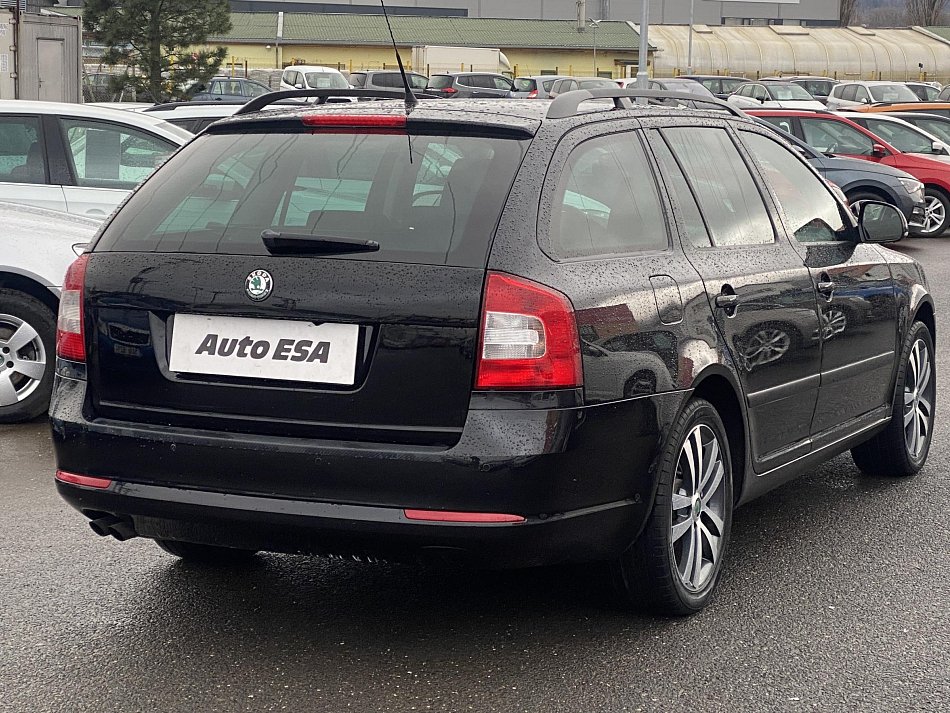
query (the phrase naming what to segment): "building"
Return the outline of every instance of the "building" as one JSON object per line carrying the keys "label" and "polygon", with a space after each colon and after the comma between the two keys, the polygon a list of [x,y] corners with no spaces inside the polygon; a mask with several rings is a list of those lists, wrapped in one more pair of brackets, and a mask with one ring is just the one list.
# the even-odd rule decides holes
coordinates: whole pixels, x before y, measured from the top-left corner
{"label": "building", "polygon": [[[711,25],[786,25],[837,26],[840,15],[840,0],[650,0],[651,22],[661,24],[688,24],[692,1],[695,23]],[[399,14],[488,18],[574,19],[578,13],[578,0],[393,0],[386,7],[391,14]],[[371,14],[381,12],[378,0],[230,0],[234,12],[255,12],[346,13]],[[640,22],[643,0],[582,0],[586,17],[598,20],[628,20]]]}

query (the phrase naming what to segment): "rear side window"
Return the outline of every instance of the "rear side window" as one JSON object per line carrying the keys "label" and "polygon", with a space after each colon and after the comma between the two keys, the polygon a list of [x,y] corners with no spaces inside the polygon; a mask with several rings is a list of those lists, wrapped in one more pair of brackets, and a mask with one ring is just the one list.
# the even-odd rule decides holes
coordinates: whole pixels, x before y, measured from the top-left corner
{"label": "rear side window", "polygon": [[447,75],[436,75],[429,78],[427,85],[428,87],[436,89],[442,89],[452,87],[454,77]]}
{"label": "rear side window", "polygon": [[8,182],[41,184],[46,183],[46,170],[40,121],[38,117],[0,117],[0,181]]}
{"label": "rear side window", "polygon": [[549,233],[550,249],[555,258],[584,258],[666,248],[668,244],[667,230],[655,180],[640,141],[635,134],[627,133],[592,139],[581,144],[571,153],[561,174],[557,189]]}
{"label": "rear side window", "polygon": [[715,128],[673,128],[663,132],[687,177],[706,220],[714,247],[766,244],[774,242],[774,229],[754,179],[726,130]]}
{"label": "rear side window", "polygon": [[710,248],[712,244],[707,228],[692,191],[681,169],[667,144],[658,135],[654,130],[651,134],[651,144],[666,181],[667,189],[674,202],[674,209],[682,227],[683,235],[695,248]]}
{"label": "rear side window", "polygon": [[154,136],[123,125],[89,120],[64,118],[60,120],[67,144],[67,153],[78,186],[89,187],[131,189],[151,174],[177,147],[173,144]]}
{"label": "rear side window", "polygon": [[742,84],[747,80],[739,78],[729,79],[724,77],[721,81],[722,91],[725,92],[730,93],[734,91]]}
{"label": "rear side window", "polygon": [[841,99],[848,101],[855,101],[857,92],[857,85],[850,84],[843,87],[840,91],[839,95]]}
{"label": "rear side window", "polygon": [[[350,73],[349,80],[352,85],[357,88],[361,88],[365,86],[366,79],[366,75],[362,73]],[[379,78],[377,78],[376,84],[380,86]]]}
{"label": "rear side window", "polygon": [[467,136],[274,132],[257,134],[205,134],[180,152],[132,197],[105,232],[96,250],[267,255],[260,236],[263,230],[339,238],[371,239],[381,243],[380,251],[339,257],[356,259],[484,267],[492,235],[525,149],[525,141]]}

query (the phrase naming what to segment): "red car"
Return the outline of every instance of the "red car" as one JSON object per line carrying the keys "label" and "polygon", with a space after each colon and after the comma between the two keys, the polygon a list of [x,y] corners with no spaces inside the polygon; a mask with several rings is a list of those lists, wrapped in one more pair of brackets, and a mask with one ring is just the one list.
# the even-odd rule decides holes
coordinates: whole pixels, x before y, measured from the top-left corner
{"label": "red car", "polygon": [[862,159],[888,165],[911,174],[925,185],[926,213],[922,228],[916,233],[923,236],[941,235],[950,225],[950,158],[902,152],[871,132],[845,117],[825,112],[780,110],[747,110],[748,114],[758,117],[799,138],[817,150],[825,153]]}

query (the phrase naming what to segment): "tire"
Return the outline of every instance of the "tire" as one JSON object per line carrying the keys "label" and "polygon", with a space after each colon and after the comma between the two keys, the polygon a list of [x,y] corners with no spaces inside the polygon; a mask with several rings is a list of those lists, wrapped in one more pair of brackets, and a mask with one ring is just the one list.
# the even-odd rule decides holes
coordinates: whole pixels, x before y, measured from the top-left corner
{"label": "tire", "polygon": [[[625,605],[665,615],[685,616],[699,612],[710,602],[718,583],[730,535],[733,508],[732,467],[726,431],[717,410],[706,400],[694,397],[686,406],[676,421],[660,461],[657,492],[648,521],[638,540],[613,565],[613,575],[618,592]],[[716,461],[710,460],[708,472],[711,479],[704,488],[702,473],[699,478],[699,497],[693,487],[689,460],[697,451],[697,435],[704,457],[719,455]],[[701,554],[699,567],[690,567],[690,550],[694,550],[698,540]]]}
{"label": "tire", "polygon": [[895,388],[892,417],[886,428],[871,439],[851,450],[853,460],[861,471],[872,476],[907,477],[915,475],[925,463],[932,440],[936,401],[936,378],[933,341],[929,328],[923,322],[914,322],[908,334],[902,351],[900,366]]}
{"label": "tire", "polygon": [[171,540],[154,540],[160,549],[168,553],[189,562],[220,565],[236,564],[250,560],[257,553],[254,551]]}
{"label": "tire", "polygon": [[858,190],[854,192],[846,195],[850,205],[862,201],[868,201],[885,202],[893,205],[892,202],[874,193]]}
{"label": "tire", "polygon": [[56,318],[52,310],[38,299],[17,290],[0,289],[0,423],[14,423],[32,420],[48,411],[55,369],[55,340]]}
{"label": "tire", "polygon": [[941,237],[950,225],[950,198],[940,190],[932,187],[925,187],[926,214],[924,226],[916,231],[917,235],[924,237]]}

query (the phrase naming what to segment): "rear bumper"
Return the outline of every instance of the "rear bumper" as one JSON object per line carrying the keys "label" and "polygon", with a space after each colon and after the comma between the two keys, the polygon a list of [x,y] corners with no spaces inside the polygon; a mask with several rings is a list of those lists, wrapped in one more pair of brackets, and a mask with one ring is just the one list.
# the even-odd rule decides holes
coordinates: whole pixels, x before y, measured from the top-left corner
{"label": "rear bumper", "polygon": [[[56,482],[62,497],[90,519],[112,514],[130,520],[141,536],[271,551],[351,555],[392,559],[433,555],[457,557],[483,564],[509,567],[604,559],[619,554],[637,537],[650,510],[654,493],[654,459],[684,394],[654,395],[603,406],[566,408],[513,408],[510,400],[470,411],[460,442],[449,449],[242,435],[161,427],[85,417],[85,382],[59,378],[50,413],[58,469],[114,481],[106,490]],[[406,517],[405,509],[513,514],[524,517],[524,522],[480,524],[421,521]]]}

